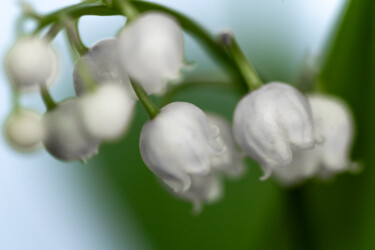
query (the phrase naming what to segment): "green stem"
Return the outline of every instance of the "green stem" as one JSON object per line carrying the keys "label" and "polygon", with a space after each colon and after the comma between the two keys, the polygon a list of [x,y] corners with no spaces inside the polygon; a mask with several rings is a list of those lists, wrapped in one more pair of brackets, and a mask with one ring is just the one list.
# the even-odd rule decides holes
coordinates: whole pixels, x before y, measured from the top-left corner
{"label": "green stem", "polygon": [[148,95],[143,88],[143,87],[132,80],[131,79],[131,83],[133,88],[135,92],[148,114],[150,119],[152,119],[156,117],[160,112],[160,111],[157,106],[156,106]]}
{"label": "green stem", "polygon": [[14,88],[12,88],[12,108],[13,112],[17,112],[20,108],[21,104],[20,106],[20,95],[18,91]]}
{"label": "green stem", "polygon": [[262,86],[262,82],[251,64],[246,58],[246,57],[237,42],[232,33],[228,32],[223,32],[220,36],[220,40],[225,47],[226,47],[228,51],[232,56],[246,83],[250,91],[254,90]]}
{"label": "green stem", "polygon": [[72,21],[68,20],[66,21],[65,19],[65,25],[68,38],[71,45],[81,57],[83,55],[89,50],[83,43],[79,34],[78,27],[78,20],[74,21],[74,24]]}
{"label": "green stem", "polygon": [[57,106],[50,94],[48,89],[46,85],[45,84],[41,84],[40,87],[40,91],[42,99],[47,109],[47,111],[49,111],[53,110]]}
{"label": "green stem", "polygon": [[130,2],[129,0],[114,0],[116,5],[118,9],[120,9],[123,14],[127,17],[127,23],[129,23],[133,20],[139,15],[138,10],[134,8],[134,7]]}
{"label": "green stem", "polygon": [[44,37],[47,41],[51,42],[56,36],[59,33],[62,28],[62,26],[58,23],[54,23],[51,27],[47,32]]}
{"label": "green stem", "polygon": [[85,88],[88,92],[92,92],[96,90],[97,84],[94,80],[91,73],[86,65],[83,60],[79,60],[76,62],[80,75],[82,81],[83,81]]}
{"label": "green stem", "polygon": [[[140,1],[135,1],[131,4],[141,13],[153,10],[156,11],[161,11],[173,16],[180,24],[183,29],[194,37],[205,49],[213,58],[217,62],[222,65],[227,72],[231,75],[233,82],[236,82],[243,91],[247,91],[245,80],[237,66],[227,52],[223,46],[216,41],[213,36],[198,24],[186,16],[178,12],[155,3],[151,3]],[[63,16],[69,17],[73,19],[76,19],[82,16],[87,15],[107,16],[112,15],[120,15],[123,13],[116,6],[97,3],[80,3],[56,11],[43,17],[39,23],[38,30],[43,28],[53,22],[56,22]]]}

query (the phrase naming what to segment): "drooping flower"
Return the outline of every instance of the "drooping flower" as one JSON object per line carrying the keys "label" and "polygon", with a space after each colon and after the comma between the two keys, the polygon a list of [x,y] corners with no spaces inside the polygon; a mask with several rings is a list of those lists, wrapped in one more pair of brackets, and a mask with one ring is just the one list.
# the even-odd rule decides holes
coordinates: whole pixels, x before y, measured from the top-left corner
{"label": "drooping flower", "polygon": [[122,136],[130,123],[133,113],[135,102],[128,90],[123,84],[111,82],[106,82],[97,87],[97,88],[94,92],[90,92],[83,95],[81,100],[82,118],[84,126],[86,126],[88,133],[93,137],[99,140],[115,140]]}
{"label": "drooping flower", "polygon": [[181,28],[177,21],[170,15],[160,12],[148,12],[141,15],[124,28],[119,35],[119,51],[124,69],[131,77],[145,89],[148,94],[158,94],[163,92],[166,86],[168,80],[178,79],[180,71],[184,64],[184,48],[183,33]]}
{"label": "drooping flower", "polygon": [[316,149],[321,151],[322,163],[323,168],[330,172],[336,172],[341,171],[353,166],[351,160],[350,162],[349,153],[353,139],[354,129],[354,122],[350,111],[347,105],[341,100],[335,97],[324,95],[312,95],[308,97],[312,110],[316,129],[322,137],[324,141]]}
{"label": "drooping flower", "polygon": [[[84,80],[92,80],[94,83],[99,85],[107,83],[116,82],[121,84],[136,98],[130,83],[129,78],[127,74],[120,65],[118,50],[118,38],[106,39],[98,42],[84,55],[75,63],[73,74],[74,86],[75,91],[78,96],[86,92],[88,84]],[[89,76],[85,76],[85,74],[89,74]]]}
{"label": "drooping flower", "polygon": [[82,118],[81,104],[79,98],[75,98],[73,99],[68,99],[59,104],[56,108],[46,113],[43,118],[43,121],[46,132],[44,140],[44,146],[49,153],[55,157],[61,160],[67,161],[80,160],[84,161],[98,152],[99,141],[91,136],[88,132],[87,128],[84,124]]}
{"label": "drooping flower", "polygon": [[235,143],[231,127],[227,120],[218,115],[214,114],[207,114],[208,120],[212,127],[217,127],[219,130],[216,132],[220,134],[216,137],[226,146],[227,150],[222,154],[218,157],[214,158],[217,162],[213,165],[217,167],[217,170],[224,173],[230,177],[240,177],[245,172],[245,168],[243,160],[244,160],[244,156],[239,150],[239,149]]}
{"label": "drooping flower", "polygon": [[29,152],[37,150],[41,148],[42,146],[44,131],[41,120],[41,116],[37,113],[33,111],[25,109],[19,109],[12,113],[7,119],[4,125],[4,134],[7,141],[14,149],[24,152]]}
{"label": "drooping flower", "polygon": [[268,178],[271,174],[273,170],[287,166],[292,161],[293,157],[292,149],[295,148],[305,149],[312,148],[315,142],[315,137],[311,112],[309,104],[306,98],[298,91],[293,87],[283,83],[273,82],[267,84],[243,97],[237,105],[234,113],[233,130],[235,140],[245,153],[251,157],[259,163],[265,173],[262,179]]}
{"label": "drooping flower", "polygon": [[294,156],[293,160],[286,168],[275,170],[276,177],[285,184],[291,185],[317,175],[324,176],[329,176],[335,173],[352,169],[357,165],[350,161],[349,152],[353,137],[353,120],[349,109],[345,103],[338,98],[331,96],[319,94],[309,95],[308,100],[310,104],[314,120],[315,131],[322,137],[322,142],[318,143],[313,149],[303,151],[301,150],[294,152]]}
{"label": "drooping flower", "polygon": [[176,193],[188,191],[192,185],[192,176],[199,175],[205,176],[211,173],[215,163],[215,159],[226,150],[224,145],[217,141],[210,127],[207,117],[204,112],[194,105],[189,103],[180,102],[176,102],[167,105],[161,109],[161,112],[153,119],[149,121],[143,126],[140,138],[140,150],[142,158],[146,165]]}
{"label": "drooping flower", "polygon": [[57,72],[57,59],[56,55],[52,49],[44,39],[30,37],[26,37],[19,40],[9,52],[5,61],[5,66],[8,77],[16,89],[20,91],[38,91],[41,84],[48,85],[52,83],[56,76]]}

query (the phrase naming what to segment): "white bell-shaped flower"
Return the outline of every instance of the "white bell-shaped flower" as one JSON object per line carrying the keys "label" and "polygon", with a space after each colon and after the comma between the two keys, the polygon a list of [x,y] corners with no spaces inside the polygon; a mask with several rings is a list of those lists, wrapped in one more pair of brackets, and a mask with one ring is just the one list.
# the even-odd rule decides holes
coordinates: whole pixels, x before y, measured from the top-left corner
{"label": "white bell-shaped flower", "polygon": [[321,158],[321,166],[320,170],[333,173],[349,169],[357,165],[350,161],[349,153],[351,148],[354,132],[354,122],[349,108],[343,101],[338,98],[332,96],[315,94],[308,96],[314,119],[316,131],[322,136],[323,142],[317,146],[315,150],[318,151]]}
{"label": "white bell-shaped flower", "polygon": [[48,85],[52,83],[56,76],[57,72],[57,59],[56,55],[45,39],[27,37],[19,40],[9,52],[5,61],[5,66],[8,76],[14,87],[20,91],[39,91],[41,83]]}
{"label": "white bell-shaped flower", "polygon": [[213,126],[217,127],[219,135],[218,138],[226,146],[227,150],[222,154],[218,157],[214,159],[218,161],[218,162],[214,164],[218,170],[223,172],[227,174],[228,176],[233,177],[240,177],[245,172],[244,159],[244,154],[241,153],[234,140],[231,127],[227,120],[222,117],[218,115],[208,113],[207,115],[209,123]]}
{"label": "white bell-shaped flower", "polygon": [[99,141],[91,136],[83,122],[82,117],[81,106],[80,99],[77,98],[73,99],[68,99],[59,104],[56,108],[46,113],[43,118],[43,121],[46,132],[44,141],[44,145],[48,152],[58,159],[67,161],[78,160],[84,161],[98,152]]}
{"label": "white bell-shaped flower", "polygon": [[123,84],[111,82],[107,82],[97,87],[97,88],[94,92],[90,92],[83,95],[81,100],[83,125],[86,126],[89,134],[99,140],[114,140],[120,138],[125,132],[132,118],[135,102],[128,90],[124,86]]}
{"label": "white bell-shaped flower", "polygon": [[33,111],[25,109],[19,109],[12,113],[7,119],[4,125],[4,133],[5,137],[10,145],[15,149],[24,152],[29,152],[34,151],[41,148],[43,144],[43,140],[44,130],[41,120],[41,116],[37,113]]}
{"label": "white bell-shaped flower", "polygon": [[214,167],[215,159],[227,149],[215,139],[215,135],[210,127],[207,117],[204,112],[194,105],[189,103],[179,102],[175,102],[167,105],[161,109],[161,112],[153,119],[149,121],[143,126],[140,138],[140,151],[143,160],[148,167],[169,186],[176,192],[188,191],[192,184],[191,175],[208,175]]}
{"label": "white bell-shaped flower", "polygon": [[189,189],[185,191],[175,192],[174,193],[177,197],[181,198],[190,202],[192,202],[193,206],[193,211],[196,213],[200,213],[202,209],[203,204],[211,204],[217,201],[222,197],[223,193],[223,183],[220,175],[215,173],[210,173],[212,174],[202,175],[199,174],[190,176],[191,180],[191,184]]}
{"label": "white bell-shaped flower", "polygon": [[[99,85],[112,82],[122,83],[129,93],[132,93],[134,99],[136,98],[135,94],[130,84],[129,78],[127,74],[123,69],[120,64],[118,50],[118,38],[113,39],[105,39],[98,42],[84,55],[75,63],[73,74],[74,86],[75,91],[78,96],[86,92],[88,84],[84,82],[87,78],[91,79],[94,83]],[[91,74],[87,77],[83,74]]]}
{"label": "white bell-shaped flower", "polygon": [[265,174],[262,179],[268,178],[274,169],[287,166],[293,159],[292,148],[308,149],[314,147],[315,139],[311,110],[308,101],[301,93],[291,86],[283,83],[273,82],[267,84],[243,97],[237,105],[234,113],[233,130],[234,136],[236,141],[243,151],[255,160],[259,162]]}
{"label": "white bell-shaped flower", "polygon": [[316,133],[322,138],[322,142],[318,143],[313,149],[307,150],[295,150],[293,161],[285,168],[275,170],[276,177],[284,184],[294,184],[316,175],[321,175],[328,176],[334,173],[354,168],[357,165],[350,161],[349,152],[352,143],[353,135],[353,121],[351,113],[345,103],[336,97],[320,94],[315,94],[308,97],[313,116],[315,129]]}
{"label": "white bell-shaped flower", "polygon": [[167,14],[160,12],[148,12],[141,15],[124,28],[119,35],[119,51],[124,68],[132,78],[138,82],[145,90],[149,94],[158,94],[163,92],[167,84],[167,80],[171,80],[179,78],[180,74],[180,70],[184,64],[184,46],[183,33],[181,27],[173,17]]}

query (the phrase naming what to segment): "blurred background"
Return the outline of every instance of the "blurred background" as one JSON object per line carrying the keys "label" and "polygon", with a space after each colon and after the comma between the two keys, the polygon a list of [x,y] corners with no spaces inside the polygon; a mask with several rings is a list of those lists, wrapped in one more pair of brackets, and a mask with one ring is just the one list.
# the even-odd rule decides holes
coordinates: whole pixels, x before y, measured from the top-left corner
{"label": "blurred background", "polygon": [[[161,249],[302,249],[375,249],[375,173],[373,169],[375,140],[375,98],[375,2],[371,0],[261,0],[182,0],[178,1],[165,0],[157,2],[178,10],[193,18],[214,34],[224,29],[232,29],[246,55],[265,79],[294,83],[307,56],[321,59],[322,67],[320,78],[329,93],[337,95],[346,100],[355,114],[357,132],[352,157],[364,165],[364,171],[357,175],[343,174],[329,181],[310,180],[302,186],[292,189],[283,188],[271,179],[260,183],[261,172],[258,166],[249,160],[247,174],[239,180],[226,182],[224,199],[215,204],[206,206],[198,217],[192,213],[190,204],[171,196],[144,165],[139,154],[138,141],[142,125],[147,119],[147,115],[139,104],[133,126],[125,137],[117,143],[101,145],[100,153],[85,164],[59,162],[43,151],[30,154],[20,154],[8,147],[2,136],[0,140],[0,249],[70,249],[74,250]],[[203,109],[221,114],[230,120],[240,94],[217,88],[203,87],[188,89],[175,96],[175,100],[192,102]],[[125,22],[123,17],[89,17],[81,18],[79,26],[84,43],[91,47],[97,40],[114,36]],[[60,34],[52,44],[59,53],[60,69],[58,80],[50,91],[57,101],[73,95],[72,74],[73,63],[64,36]],[[226,75],[220,69],[191,37],[186,36],[186,58],[195,63],[194,70],[187,72],[186,78],[220,79]],[[4,57],[16,38],[16,22],[21,12],[18,1],[4,1],[0,10],[0,59]],[[0,121],[4,121],[11,109],[11,92],[5,74],[0,72]],[[38,12],[46,13],[79,1],[67,0],[63,1],[29,0]],[[39,95],[32,94],[22,97],[23,105],[44,111]]]}

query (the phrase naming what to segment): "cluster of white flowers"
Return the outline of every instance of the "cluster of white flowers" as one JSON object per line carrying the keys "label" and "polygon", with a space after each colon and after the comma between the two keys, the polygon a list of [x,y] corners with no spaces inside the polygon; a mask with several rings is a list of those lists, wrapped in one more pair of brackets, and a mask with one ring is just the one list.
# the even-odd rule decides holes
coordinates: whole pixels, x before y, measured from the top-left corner
{"label": "cluster of white flowers", "polygon": [[[293,184],[314,176],[326,176],[353,167],[348,155],[353,135],[353,123],[349,110],[341,100],[323,95],[311,95],[306,97],[293,87],[285,83],[271,82],[245,95],[239,102],[234,112],[233,126],[220,116],[205,113],[193,104],[182,102],[173,102],[163,107],[157,115],[144,124],[140,137],[140,150],[143,161],[151,171],[161,179],[166,187],[177,196],[192,202],[196,211],[200,211],[202,204],[217,201],[223,194],[223,177],[241,177],[245,171],[243,160],[246,155],[258,162],[264,172],[263,181],[273,174],[283,183]],[[182,28],[172,16],[158,12],[149,12],[139,16],[124,28],[117,37],[100,41],[88,50],[75,64],[73,78],[76,97],[64,100],[53,106],[42,116],[32,111],[19,108],[12,113],[5,124],[5,133],[10,145],[22,151],[32,151],[44,147],[52,156],[65,161],[80,160],[84,161],[97,153],[101,143],[118,139],[124,135],[132,119],[136,102],[141,98],[133,86],[140,86],[148,94],[161,94],[167,89],[167,83],[180,78],[180,71],[184,64],[184,44]],[[6,69],[16,91],[46,90],[55,78],[57,70],[57,58],[49,44],[43,39],[28,37],[20,40],[11,50],[6,59]]]}

